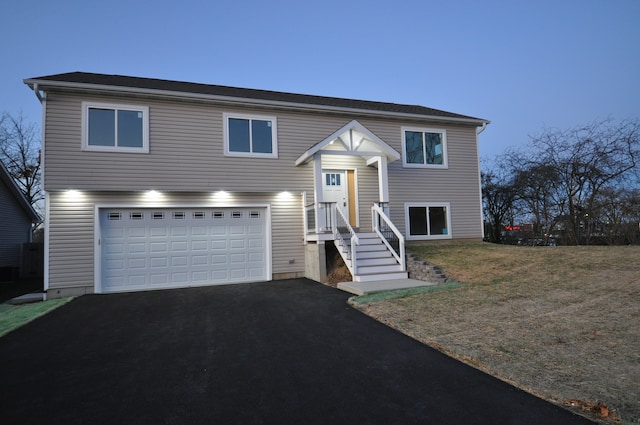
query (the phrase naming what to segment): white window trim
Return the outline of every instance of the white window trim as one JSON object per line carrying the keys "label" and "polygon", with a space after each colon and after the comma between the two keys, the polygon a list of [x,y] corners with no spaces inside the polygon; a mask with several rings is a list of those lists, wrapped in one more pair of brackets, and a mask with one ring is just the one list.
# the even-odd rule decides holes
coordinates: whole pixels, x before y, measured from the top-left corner
{"label": "white window trim", "polygon": [[[112,152],[149,153],[149,106],[123,104],[119,104],[92,102],[82,102],[82,150],[87,151]],[[89,145],[89,114],[88,112],[90,108],[120,110],[124,110],[142,112],[143,118],[142,140],[143,144],[142,148],[132,147],[104,146],[95,146]]]}
{"label": "white window trim", "polygon": [[[275,116],[267,116],[250,114],[234,113],[223,113],[224,143],[224,156],[245,157],[278,158],[277,119]],[[272,123],[271,130],[272,128],[272,153],[235,152],[229,149],[229,133],[228,124],[230,118],[269,121]]]}
{"label": "white window trim", "polygon": [[[417,127],[407,127],[403,126],[401,129],[402,157],[403,161],[403,167],[408,168],[426,168],[447,169],[448,165],[447,130],[439,128]],[[406,141],[405,134],[407,131],[418,132],[438,133],[442,134],[443,148],[443,164],[423,164],[407,163]],[[426,152],[424,152],[425,146],[423,141],[423,147],[424,157],[426,161]]]}
{"label": "white window trim", "polygon": [[[450,202],[411,202],[404,204],[405,214],[405,234],[406,240],[435,240],[452,239],[453,232],[452,230]],[[446,207],[447,231],[447,235],[410,235],[410,225],[409,208],[411,207]],[[428,230],[430,231],[430,223],[427,221]]]}

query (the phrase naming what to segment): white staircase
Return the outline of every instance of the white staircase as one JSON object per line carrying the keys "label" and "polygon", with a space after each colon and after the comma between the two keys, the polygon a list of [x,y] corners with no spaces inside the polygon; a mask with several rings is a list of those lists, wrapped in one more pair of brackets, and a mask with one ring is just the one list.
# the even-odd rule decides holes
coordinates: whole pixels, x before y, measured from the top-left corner
{"label": "white staircase", "polygon": [[342,257],[353,276],[353,281],[363,282],[398,279],[407,279],[409,275],[379,236],[375,233],[364,233],[356,232],[359,241],[355,254],[355,270],[350,247],[343,246],[349,243],[349,239],[345,239],[344,243],[340,240],[336,240],[335,244]]}

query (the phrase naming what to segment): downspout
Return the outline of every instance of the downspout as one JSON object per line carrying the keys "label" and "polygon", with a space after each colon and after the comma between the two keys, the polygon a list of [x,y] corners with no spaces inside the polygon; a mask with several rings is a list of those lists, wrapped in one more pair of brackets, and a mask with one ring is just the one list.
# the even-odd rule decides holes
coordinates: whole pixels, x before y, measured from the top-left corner
{"label": "downspout", "polygon": [[45,102],[46,100],[46,95],[41,94],[41,93],[39,89],[38,83],[34,83],[33,88],[33,90],[35,94],[41,103]]}
{"label": "downspout", "polygon": [[478,159],[478,175],[480,203],[480,215],[481,231],[482,239],[484,242],[485,236],[484,221],[483,200],[481,178],[480,160],[479,153],[479,149],[477,137],[486,129],[487,123],[488,122],[484,121],[481,127],[476,129],[476,144],[478,156],[477,161]]}

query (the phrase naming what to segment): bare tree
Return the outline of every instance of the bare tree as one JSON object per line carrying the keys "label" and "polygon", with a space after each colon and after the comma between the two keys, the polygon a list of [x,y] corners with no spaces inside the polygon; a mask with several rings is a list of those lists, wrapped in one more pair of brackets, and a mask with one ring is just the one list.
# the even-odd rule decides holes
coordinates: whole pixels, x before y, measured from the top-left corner
{"label": "bare tree", "polygon": [[626,121],[616,124],[611,120],[606,120],[569,130],[547,130],[539,136],[533,137],[530,153],[534,153],[530,163],[535,167],[542,167],[552,171],[551,175],[554,179],[557,212],[566,222],[567,235],[575,244],[590,243],[594,227],[594,215],[597,205],[597,200],[605,188],[613,186],[627,178],[637,176],[640,157],[640,121]]}
{"label": "bare tree", "polygon": [[0,158],[9,172],[28,201],[39,211],[38,202],[44,199],[41,183],[40,140],[37,124],[27,122],[21,113],[15,116],[5,112],[0,118]]}
{"label": "bare tree", "polygon": [[547,243],[551,236],[555,234],[555,228],[564,213],[566,203],[561,196],[558,196],[558,178],[555,168],[513,155],[514,160],[512,163],[515,189],[518,195],[518,207],[522,216],[531,216],[533,223],[533,235],[538,238],[543,238]]}
{"label": "bare tree", "polygon": [[498,243],[502,242],[502,231],[505,224],[514,224],[506,222],[512,220],[514,204],[517,195],[511,174],[505,173],[503,167],[498,166],[494,169],[482,172],[481,176],[483,203],[484,214],[491,227],[491,231],[488,237],[491,242]]}

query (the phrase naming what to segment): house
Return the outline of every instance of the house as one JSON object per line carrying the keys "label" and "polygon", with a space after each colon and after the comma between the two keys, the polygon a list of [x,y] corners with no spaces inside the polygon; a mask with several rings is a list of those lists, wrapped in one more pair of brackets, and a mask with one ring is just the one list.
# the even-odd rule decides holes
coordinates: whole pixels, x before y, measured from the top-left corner
{"label": "house", "polygon": [[20,190],[2,161],[0,159],[0,280],[11,280],[17,277],[21,264],[21,255],[23,244],[32,242],[32,226],[39,221],[39,216]]}
{"label": "house", "polygon": [[481,198],[477,135],[488,124],[486,120],[419,106],[327,97],[125,76],[75,72],[25,79],[44,107],[44,188],[46,193],[45,284],[49,297],[257,281],[304,276],[320,281],[326,276],[326,248],[335,244],[357,281],[406,277],[405,243],[447,239],[482,240]]}

